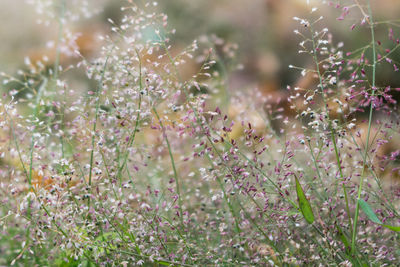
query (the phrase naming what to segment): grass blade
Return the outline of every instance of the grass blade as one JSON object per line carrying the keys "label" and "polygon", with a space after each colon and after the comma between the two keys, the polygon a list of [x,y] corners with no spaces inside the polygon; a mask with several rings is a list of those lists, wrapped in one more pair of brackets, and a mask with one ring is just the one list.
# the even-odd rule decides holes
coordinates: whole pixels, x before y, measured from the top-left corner
{"label": "grass blade", "polygon": [[361,208],[367,216],[371,221],[378,224],[382,224],[382,223],[376,215],[372,209],[369,204],[362,199],[359,199],[358,201]]}
{"label": "grass blade", "polygon": [[396,226],[386,225],[381,225],[384,227],[396,232],[400,232],[400,226]]}
{"label": "grass blade", "polygon": [[303,190],[299,182],[297,177],[295,175],[296,187],[296,191],[301,212],[308,223],[311,224],[313,223],[315,219],[314,216],[311,206],[305,195]]}
{"label": "grass blade", "polygon": [[375,223],[380,225],[393,231],[400,232],[400,226],[394,226],[383,224],[372,209],[369,204],[362,199],[359,199],[358,201],[361,209],[362,209],[369,219],[370,220]]}

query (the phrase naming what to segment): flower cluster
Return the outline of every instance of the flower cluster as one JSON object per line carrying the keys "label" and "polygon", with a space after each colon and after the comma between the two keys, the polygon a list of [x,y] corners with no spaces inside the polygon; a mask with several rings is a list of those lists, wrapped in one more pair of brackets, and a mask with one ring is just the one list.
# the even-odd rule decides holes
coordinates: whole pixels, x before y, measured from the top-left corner
{"label": "flower cluster", "polygon": [[[2,234],[0,264],[74,265],[125,266],[154,264],[175,266],[242,265],[248,266],[319,265],[394,265],[400,258],[398,244],[400,192],[398,182],[400,168],[398,164],[400,128],[396,92],[400,90],[377,79],[380,68],[397,71],[398,64],[393,56],[400,44],[391,25],[387,40],[376,40],[377,32],[390,22],[374,22],[369,1],[330,5],[339,10],[338,20],[357,19],[348,31],[364,27],[370,30],[370,43],[353,51],[346,51],[346,45],[336,40],[326,27],[316,8],[312,8],[309,18],[294,18],[300,28],[294,31],[299,38],[300,54],[309,55],[309,67],[289,65],[301,72],[299,80],[278,96],[266,95],[256,89],[241,91],[228,90],[227,75],[240,68],[232,58],[238,47],[215,36],[202,36],[181,50],[174,43],[174,30],[169,27],[167,14],[158,13],[156,1],[141,5],[129,0],[122,9],[122,21],[109,20],[110,30],[95,41],[102,48],[96,56],[86,54],[77,43],[79,38],[66,27],[81,17],[91,17],[88,1],[61,1],[56,10],[43,17],[59,22],[59,39],[54,43],[55,55],[33,60],[26,57],[25,66],[15,77],[2,73],[3,83],[9,90],[3,94],[0,104],[0,187]],[[54,2],[31,0],[40,13],[48,13]]]}

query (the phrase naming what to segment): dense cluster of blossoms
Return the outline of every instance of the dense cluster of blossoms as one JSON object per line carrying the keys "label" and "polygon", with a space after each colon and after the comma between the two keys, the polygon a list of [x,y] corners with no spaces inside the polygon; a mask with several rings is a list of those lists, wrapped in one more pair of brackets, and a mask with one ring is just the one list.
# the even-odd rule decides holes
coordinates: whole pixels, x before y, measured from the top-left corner
{"label": "dense cluster of blossoms", "polygon": [[[9,237],[8,243],[1,243],[2,264],[34,262],[43,265],[71,263],[124,266],[148,264],[205,266],[210,265],[352,265],[371,264],[390,265],[400,258],[398,244],[399,204],[400,190],[395,181],[398,174],[396,141],[399,137],[399,126],[394,89],[388,84],[377,85],[375,80],[376,68],[385,63],[397,69],[395,60],[390,58],[399,45],[391,28],[388,42],[375,41],[353,52],[344,52],[344,43],[336,43],[327,28],[320,27],[323,18],[311,19],[294,18],[302,29],[294,32],[301,37],[299,52],[310,55],[314,65],[309,68],[290,66],[301,70],[302,77],[296,85],[288,86],[288,99],[275,99],[256,90],[230,92],[226,85],[227,70],[238,66],[227,66],[237,47],[214,36],[200,38],[184,49],[176,49],[172,39],[174,31],[169,29],[166,15],[155,12],[157,3],[153,1],[141,6],[129,1],[122,9],[124,15],[120,23],[109,20],[112,32],[100,38],[101,52],[97,58],[86,58],[66,29],[66,21],[78,18],[65,11],[70,6],[61,1],[58,17],[61,31],[54,68],[49,68],[46,62],[25,60],[27,70],[15,78],[2,74],[12,90],[2,95],[0,124],[1,130],[0,167],[3,235]],[[362,15],[360,25],[370,26],[373,36],[375,25],[367,10],[356,1],[357,5],[343,6],[340,20],[359,7]],[[89,82],[68,80],[68,73],[85,70]],[[79,63],[66,67],[59,63],[61,54],[80,58]],[[33,1],[39,9],[50,1]],[[89,7],[81,11],[86,18]]]}

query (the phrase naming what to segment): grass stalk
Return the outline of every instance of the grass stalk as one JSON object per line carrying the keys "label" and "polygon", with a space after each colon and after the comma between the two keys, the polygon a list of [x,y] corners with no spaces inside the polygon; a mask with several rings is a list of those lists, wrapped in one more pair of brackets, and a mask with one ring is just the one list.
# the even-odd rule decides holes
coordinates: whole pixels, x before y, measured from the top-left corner
{"label": "grass stalk", "polygon": [[142,80],[142,61],[139,53],[136,49],[135,51],[136,53],[138,58],[139,64],[139,94],[137,114],[135,122],[135,126],[133,131],[130,135],[129,137],[129,141],[126,147],[122,165],[118,168],[118,170],[117,177],[121,178],[122,173],[126,165],[129,154],[129,149],[132,145],[135,139],[138,129],[140,120],[140,116],[142,99],[141,92],[143,87]]}
{"label": "grass stalk", "polygon": [[[91,143],[90,163],[89,164],[89,175],[88,182],[90,193],[92,193],[92,174],[94,157],[95,141],[97,127],[97,123],[99,114],[100,104],[100,99],[101,93],[103,86],[103,82],[109,58],[109,56],[107,56],[102,70],[101,76],[99,80],[98,85],[96,96],[96,102],[95,119],[93,125]],[[90,204],[91,194],[88,199],[88,206],[90,210]]]}
{"label": "grass stalk", "polygon": [[95,139],[97,127],[97,123],[99,114],[100,102],[100,97],[103,85],[103,81],[108,61],[109,57],[107,57],[105,62],[103,68],[100,79],[98,85],[98,87],[96,95],[96,105],[95,116],[95,120],[93,124],[92,134],[91,143],[90,165],[89,168],[89,177],[88,181],[90,187],[92,183],[92,179],[93,161],[94,157]]}
{"label": "grass stalk", "polygon": [[[356,246],[357,226],[360,206],[359,205],[359,201],[361,197],[366,166],[367,156],[369,148],[369,140],[371,131],[373,110],[374,106],[374,101],[371,101],[369,110],[368,125],[367,136],[365,148],[363,158],[363,167],[359,185],[357,193],[357,199],[354,220],[353,230],[352,234],[351,251],[354,254]],[[372,92],[370,98],[374,99],[376,88],[376,68],[377,62],[376,51],[375,36],[374,29],[374,25],[371,6],[370,4],[370,0],[368,0],[367,3],[369,15],[369,21],[371,34],[372,52],[373,59],[372,70]]]}
{"label": "grass stalk", "polygon": [[352,225],[351,218],[348,196],[344,181],[344,178],[341,165],[340,156],[337,147],[335,135],[335,132],[332,126],[331,122],[328,108],[327,101],[325,97],[324,87],[322,74],[320,70],[320,66],[317,55],[317,45],[314,37],[314,33],[312,25],[310,27],[311,38],[313,49],[313,56],[314,62],[316,65],[316,71],[318,75],[319,84],[321,95],[324,105],[325,110],[327,117],[328,122],[329,120],[329,127],[331,132],[331,136],[332,142],[334,146],[336,159],[340,175],[341,180],[343,181],[342,186],[343,191],[345,198],[346,211],[349,223],[350,229]]}
{"label": "grass stalk", "polygon": [[165,127],[155,107],[153,107],[153,111],[156,116],[162,130],[163,136],[164,139],[167,145],[169,155],[171,163],[173,170],[176,187],[176,192],[178,196],[178,201],[180,216],[182,227],[184,227],[183,214],[182,203],[182,199],[180,190],[179,179],[177,171],[175,162],[169,140],[167,136]]}

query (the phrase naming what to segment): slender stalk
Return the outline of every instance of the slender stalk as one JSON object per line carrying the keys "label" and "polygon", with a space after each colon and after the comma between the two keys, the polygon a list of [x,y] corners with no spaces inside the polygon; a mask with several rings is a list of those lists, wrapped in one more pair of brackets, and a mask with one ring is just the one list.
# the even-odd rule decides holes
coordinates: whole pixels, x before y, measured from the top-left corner
{"label": "slender stalk", "polygon": [[315,156],[311,145],[311,141],[309,139],[308,141],[308,145],[310,150],[310,154],[311,154],[313,160],[314,166],[316,169],[317,175],[321,183],[321,185],[323,185],[323,181],[321,177],[321,176],[317,162],[317,160]]}
{"label": "slender stalk", "polygon": [[[371,130],[373,110],[373,101],[371,101],[370,105],[368,123],[368,128],[367,135],[366,144],[363,157],[363,167],[359,185],[358,189],[356,207],[354,218],[354,223],[353,228],[352,239],[351,252],[354,253],[356,245],[357,225],[359,214],[359,201],[361,198],[361,192],[362,192],[365,169],[369,147],[369,141]],[[370,0],[368,0],[367,3],[369,15],[369,21],[371,33],[372,51],[373,55],[372,74],[372,92],[370,98],[374,98],[375,93],[376,89],[376,66],[377,62],[376,53],[376,46],[375,41],[374,24],[372,14],[371,6],[370,4]]]}
{"label": "slender stalk", "polygon": [[[236,216],[235,212],[228,196],[219,176],[217,176],[216,179],[223,193],[225,201],[228,207],[232,217],[234,219],[235,223],[235,227],[237,234],[241,235],[239,234],[242,232],[239,226],[238,217],[239,216]],[[209,154],[207,152],[205,155],[210,163],[213,164],[213,162]]]}
{"label": "slender stalk", "polygon": [[[315,157],[312,146],[311,147],[311,142],[312,141],[308,140],[308,144],[314,165],[315,168],[317,173],[318,179],[319,179],[322,186],[324,185],[319,169],[316,158]],[[316,189],[313,183],[310,183],[313,190],[317,193],[319,197],[325,200],[327,199],[327,196],[322,196],[320,192]]]}
{"label": "slender stalk", "polygon": [[8,118],[9,116],[10,122],[10,129],[12,136],[13,142],[14,140],[15,145],[18,155],[19,160],[22,166],[22,168],[26,177],[28,181],[30,180],[28,172],[22,157],[21,151],[18,143],[16,134],[15,132],[14,123],[10,115],[8,114],[7,109],[5,109],[5,113]]}
{"label": "slender stalk", "polygon": [[[60,15],[58,18],[59,27],[56,48],[56,53],[53,71],[53,83],[54,89],[56,88],[59,71],[60,60],[61,48],[60,44],[63,36],[63,31],[64,23],[66,0],[61,0],[60,11]],[[66,98],[66,89],[64,89],[63,100],[64,105],[63,106],[61,114],[62,118],[61,119],[61,129],[64,129],[65,112]],[[65,152],[63,136],[61,135],[60,134],[61,152],[62,158],[66,157],[65,156]]]}
{"label": "slender stalk", "polygon": [[[164,265],[168,264],[170,266],[195,266],[193,265],[185,264],[181,262],[177,262],[164,259],[160,259],[154,260],[152,256],[142,254],[138,254],[134,252],[130,251],[125,251],[120,249],[108,248],[109,250],[123,254],[129,255],[137,257],[143,257],[152,261],[160,265]],[[102,248],[106,248],[106,247],[102,247]]]}
{"label": "slender stalk", "polygon": [[281,265],[283,265],[282,262],[283,258],[281,255],[281,253],[278,248],[275,244],[273,240],[270,239],[266,233],[255,221],[247,212],[245,208],[238,199],[238,204],[250,221],[258,230],[264,237],[267,243],[278,253],[278,257]]}
{"label": "slender stalk", "polygon": [[[175,228],[176,233],[178,234],[181,239],[182,237],[182,239],[184,243],[188,253],[189,253],[190,257],[193,257],[193,255],[189,246],[188,245],[187,241],[186,240],[182,234],[179,230],[178,228]],[[160,216],[164,219],[171,225],[172,225],[172,221],[166,217],[164,216]],[[154,219],[156,215],[155,214],[153,219]]]}
{"label": "slender stalk", "polygon": [[94,156],[95,138],[97,126],[97,122],[99,113],[100,103],[100,94],[102,89],[102,85],[107,65],[109,57],[107,56],[101,75],[101,77],[98,84],[98,87],[96,95],[96,103],[95,120],[93,126],[92,132],[91,149],[90,161],[89,174],[89,186],[91,186],[92,182],[92,178],[93,160]]}
{"label": "slender stalk", "polygon": [[[310,27],[312,46],[313,44],[313,58],[316,65],[316,71],[318,75],[319,81],[319,85],[322,99],[323,99],[325,111],[329,122],[329,127],[331,131],[331,137],[335,150],[335,154],[338,167],[342,182],[343,181],[344,181],[344,177],[342,171],[340,157],[337,147],[335,135],[335,132],[332,126],[329,114],[329,112],[327,104],[324,93],[324,89],[323,80],[321,72],[319,68],[319,62],[317,56],[317,46],[315,41],[313,29],[312,24]],[[343,192],[345,197],[346,211],[349,223],[350,229],[352,225],[349,204],[348,197],[346,188],[344,183],[342,185]]]}
{"label": "slender stalk", "polygon": [[[31,189],[32,185],[33,165],[33,154],[35,138],[35,132],[36,134],[38,124],[35,122],[34,128],[32,133],[30,149],[30,156],[29,173],[28,180],[29,186]],[[47,84],[47,79],[43,77],[43,81],[37,92],[36,100],[34,110],[33,118],[35,121],[38,120],[38,116],[40,104],[41,99]]]}
{"label": "slender stalk", "polygon": [[[400,215],[396,210],[396,209],[391,201],[387,200],[390,199],[384,190],[383,190],[381,182],[378,177],[375,171],[372,167],[370,163],[369,165],[367,161],[365,165],[369,167],[368,168],[371,174],[373,175],[374,179],[383,195],[384,201],[385,199],[386,204],[390,206],[392,212],[398,216],[400,216]],[[355,145],[361,156],[363,156],[363,152],[360,148],[360,147],[356,141],[354,135],[350,133],[354,146]],[[367,154],[367,158],[370,159],[372,158]]]}
{"label": "slender stalk", "polygon": [[60,3],[60,15],[58,21],[59,24],[58,35],[56,46],[56,52],[54,65],[53,72],[53,80],[55,83],[58,77],[59,67],[60,60],[61,48],[61,46],[60,45],[63,34],[63,27],[64,23],[65,11],[66,0],[61,0]]}
{"label": "slender stalk", "polygon": [[[90,190],[90,194],[92,191],[92,180],[93,160],[94,158],[95,140],[97,126],[97,122],[99,113],[100,103],[100,95],[102,90],[104,77],[108,62],[109,56],[107,56],[103,67],[100,79],[98,85],[96,96],[96,103],[95,120],[93,126],[92,132],[91,147],[90,161],[89,168],[89,177],[88,182]],[[91,195],[88,199],[88,205],[90,209],[90,203]]]}
{"label": "slender stalk", "polygon": [[135,125],[133,132],[130,134],[129,141],[125,150],[126,150],[122,164],[118,170],[117,177],[119,177],[122,173],[127,162],[127,161],[129,154],[129,147],[131,147],[135,139],[136,135],[139,126],[141,107],[142,99],[141,92],[143,87],[142,82],[142,63],[141,58],[139,52],[135,49],[139,62],[139,92],[138,107]]}
{"label": "slender stalk", "polygon": [[[337,146],[336,142],[337,141],[333,142],[334,148],[338,166],[339,171],[341,178],[343,182],[342,186],[344,194],[346,206],[346,209],[348,217],[349,225],[350,229],[352,228],[352,224],[349,206],[349,201],[344,182],[344,176],[342,170],[341,163]],[[332,128],[332,134],[331,132],[332,138],[334,141],[335,139],[334,130]]]}
{"label": "slender stalk", "polygon": [[159,115],[155,107],[153,107],[153,111],[157,118],[162,129],[163,137],[165,139],[167,146],[173,170],[176,187],[176,189],[178,197],[178,201],[180,216],[180,218],[182,226],[184,226],[183,219],[182,200],[180,190],[178,175],[174,158],[172,152],[172,151],[166,132],[165,128]]}

